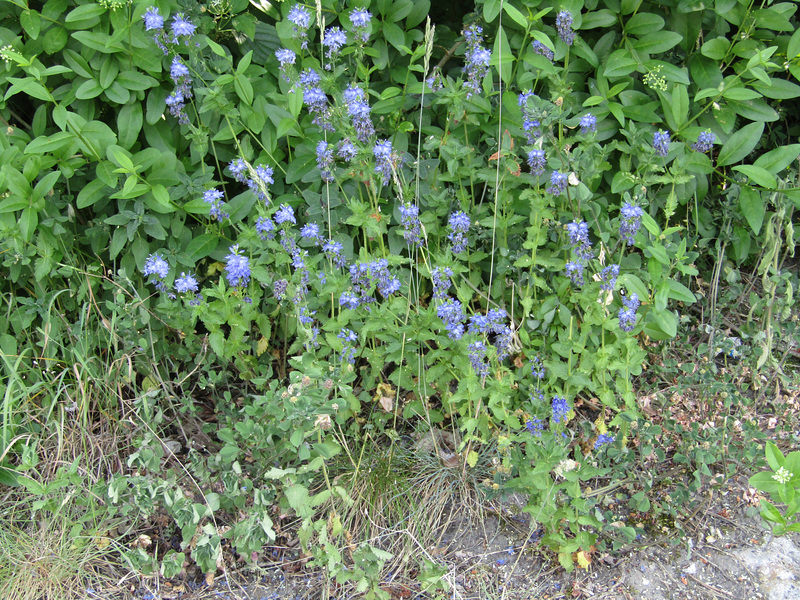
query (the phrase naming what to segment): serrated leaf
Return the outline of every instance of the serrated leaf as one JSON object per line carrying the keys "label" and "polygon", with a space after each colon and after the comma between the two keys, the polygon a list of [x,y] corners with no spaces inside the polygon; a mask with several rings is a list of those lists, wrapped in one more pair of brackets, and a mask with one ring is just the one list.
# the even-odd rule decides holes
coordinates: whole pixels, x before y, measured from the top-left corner
{"label": "serrated leaf", "polygon": [[764,122],[755,122],[747,125],[733,134],[723,146],[719,153],[717,160],[717,166],[723,166],[730,165],[740,161],[750,154],[759,141],[764,129]]}

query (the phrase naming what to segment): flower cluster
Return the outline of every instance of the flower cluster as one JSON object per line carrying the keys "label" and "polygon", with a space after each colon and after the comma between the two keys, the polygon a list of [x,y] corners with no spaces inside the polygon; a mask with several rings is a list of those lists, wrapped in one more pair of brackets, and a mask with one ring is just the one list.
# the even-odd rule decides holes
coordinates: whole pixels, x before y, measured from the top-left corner
{"label": "flower cluster", "polygon": [[431,276],[433,287],[433,298],[438,299],[445,299],[447,296],[447,292],[452,284],[451,278],[453,277],[454,273],[450,267],[436,267],[431,271]]}
{"label": "flower cluster", "polygon": [[287,16],[288,20],[292,22],[293,26],[293,38],[301,40],[301,48],[304,50],[308,48],[308,44],[307,31],[311,22],[311,13],[304,7],[300,5],[295,5],[289,12]]}
{"label": "flower cluster", "polygon": [[249,259],[241,254],[237,243],[229,248],[230,253],[225,258],[227,262],[225,269],[225,273],[229,284],[233,287],[244,288],[249,284],[251,273]]}
{"label": "flower cluster", "polygon": [[527,162],[531,170],[531,174],[537,176],[541,175],[545,172],[546,162],[545,152],[540,149],[533,149],[528,154]]}
{"label": "flower cluster", "polygon": [[614,442],[615,438],[611,435],[603,433],[599,435],[594,445],[594,449],[596,450],[600,449],[603,445],[609,444]]}
{"label": "flower cluster", "polygon": [[574,221],[567,225],[567,231],[572,250],[575,255],[576,259],[567,262],[565,267],[566,273],[575,285],[583,285],[584,281],[583,274],[586,263],[595,256],[591,248],[592,244],[589,238],[588,225],[585,221]]}
{"label": "flower cluster", "polygon": [[603,268],[599,276],[601,283],[601,289],[608,292],[614,291],[613,290],[620,272],[620,268],[618,264],[612,264]]}
{"label": "flower cluster", "polygon": [[354,128],[356,132],[356,138],[362,142],[367,142],[374,133],[374,126],[370,117],[371,109],[365,99],[365,94],[363,90],[357,86],[351,84],[344,92],[343,97]]}
{"label": "flower cluster", "polygon": [[271,204],[268,188],[269,185],[274,183],[273,176],[274,172],[272,168],[266,165],[261,164],[253,168],[242,158],[236,158],[228,165],[228,169],[231,173],[236,181],[244,184],[267,206]]}
{"label": "flower cluster", "polygon": [[481,89],[481,84],[488,71],[489,66],[491,59],[491,51],[483,47],[482,27],[474,24],[466,28],[463,32],[467,45],[466,55],[465,53],[466,63],[465,68],[468,80],[464,83],[467,90],[466,98],[470,98],[473,93],[480,93]]}
{"label": "flower cluster", "polygon": [[546,191],[554,196],[559,196],[567,189],[569,178],[568,174],[562,173],[558,171],[552,171],[550,178],[550,185]]}
{"label": "flower cluster", "polygon": [[355,309],[363,305],[365,306],[376,301],[372,294],[374,287],[386,298],[400,290],[401,284],[399,279],[391,274],[388,268],[388,261],[384,259],[378,259],[373,261],[356,263],[350,266],[349,270],[351,282],[351,289],[342,293],[339,301],[341,306],[346,308]]}
{"label": "flower cluster", "polygon": [[403,237],[409,245],[420,246],[424,243],[421,236],[421,224],[419,218],[419,207],[413,204],[407,204],[399,206],[399,210],[401,217],[401,224],[403,227]]}
{"label": "flower cluster", "polygon": [[662,157],[666,157],[669,151],[670,135],[669,133],[662,130],[660,130],[654,134],[653,143],[653,147],[655,151],[658,155]]}
{"label": "flower cluster", "polygon": [[555,395],[552,400],[552,420],[556,425],[562,422],[566,423],[568,415],[571,409],[566,399]]}
{"label": "flower cluster", "polygon": [[468,344],[468,357],[473,369],[479,378],[483,378],[489,375],[489,366],[487,356],[487,346],[482,340],[477,340]]}
{"label": "flower cluster", "polygon": [[507,314],[505,310],[501,309],[491,309],[484,315],[477,314],[470,317],[468,333],[473,334],[486,335],[488,339],[493,339],[493,344],[497,350],[497,357],[498,361],[502,361],[509,355],[512,343],[513,331],[510,326],[506,324]]}
{"label": "flower cluster", "polygon": [[628,297],[623,297],[622,301],[623,306],[619,311],[618,316],[620,328],[624,331],[629,332],[634,329],[636,322],[636,312],[640,304],[637,294],[633,293]]}
{"label": "flower cluster", "polygon": [[342,339],[344,343],[340,358],[341,362],[347,362],[354,365],[355,359],[355,345],[358,341],[358,337],[356,333],[349,329],[343,328],[337,336],[337,338]]}
{"label": "flower cluster", "polygon": [[565,44],[569,46],[573,44],[575,35],[573,28],[572,30],[573,19],[572,15],[566,10],[562,10],[557,14],[556,21],[556,28],[560,38],[563,40]]}
{"label": "flower cluster", "polygon": [[586,114],[580,119],[581,133],[585,134],[591,132],[596,132],[596,128],[597,120],[595,116],[591,114]]}
{"label": "flower cluster", "polygon": [[314,115],[312,122],[326,130],[332,131],[333,127],[330,123],[330,112],[327,96],[320,86],[321,78],[315,70],[310,68],[303,71],[300,75],[298,81],[298,85],[302,88],[303,100],[310,114]]}
{"label": "flower cluster", "polygon": [[641,225],[641,220],[644,213],[641,207],[628,203],[624,203],[620,210],[621,216],[619,231],[620,238],[629,246],[633,244],[636,235]]}
{"label": "flower cluster", "polygon": [[457,300],[449,298],[437,308],[437,315],[444,323],[450,339],[457,340],[464,336],[464,322],[466,318],[461,303]]}
{"label": "flower cluster", "polygon": [[448,226],[449,232],[447,237],[452,245],[452,251],[456,254],[463,252],[466,248],[468,242],[467,233],[471,224],[469,216],[460,210],[451,214],[448,221]]}
{"label": "flower cluster", "polygon": [[195,34],[196,26],[186,19],[182,13],[179,13],[174,16],[171,24],[171,36],[164,30],[164,18],[161,16],[157,7],[149,7],[142,17],[145,25],[145,31],[154,31],[153,38],[158,47],[166,54],[169,53],[165,43],[177,44],[185,37],[184,43],[188,46],[190,38]]}
{"label": "flower cluster", "polygon": [[538,40],[534,40],[532,43],[532,49],[534,53],[545,57],[552,62],[554,58],[554,52],[549,48],[543,44]]}
{"label": "flower cluster", "polygon": [[[175,295],[169,291],[169,287],[166,282],[170,269],[169,265],[163,257],[157,253],[148,255],[142,270],[143,275],[150,278],[149,283],[153,284],[160,292],[167,293],[170,299],[174,299]],[[199,285],[194,275],[183,272],[174,282],[175,291],[180,294],[194,294],[194,296],[188,304],[196,306],[202,301],[202,296],[198,293]]]}
{"label": "flower cluster", "polygon": [[369,39],[369,29],[372,17],[372,15],[369,11],[362,9],[355,9],[350,12],[349,17],[354,29],[355,37],[365,44]]}
{"label": "flower cluster", "polygon": [[697,142],[692,145],[692,149],[698,152],[704,153],[710,151],[716,141],[716,135],[712,132],[709,129],[700,133]]}
{"label": "flower cluster", "polygon": [[[527,144],[532,144],[541,136],[541,132],[539,128],[541,124],[538,112],[535,107],[530,106],[529,99],[536,98],[532,91],[519,93],[518,100],[518,104],[521,108],[523,121],[523,127],[527,140]],[[542,165],[542,173],[543,171],[544,165]],[[543,152],[539,150],[542,154],[544,156]]]}
{"label": "flower cluster", "polygon": [[334,162],[333,149],[326,141],[320,140],[317,145],[316,150],[316,155],[317,165],[320,172],[320,178],[325,182],[329,183],[334,181],[334,177],[331,171]]}
{"label": "flower cluster", "polygon": [[541,437],[544,426],[544,421],[534,416],[530,419],[526,421],[525,427],[530,434],[535,437]]}
{"label": "flower cluster", "polygon": [[[336,60],[342,48],[347,42],[347,38],[345,33],[340,27],[334,26],[326,29],[322,45],[328,49],[326,56],[330,61]],[[333,66],[329,63],[324,67],[329,70],[333,67]]]}
{"label": "flower cluster", "polygon": [[204,202],[210,205],[210,217],[220,222],[229,217],[228,213],[222,210],[222,206],[223,202],[222,199],[224,196],[223,192],[216,189],[209,189],[204,192],[203,197]]}
{"label": "flower cluster", "polygon": [[373,148],[373,154],[376,160],[375,172],[383,175],[383,185],[389,184],[393,171],[395,170],[400,159],[397,154],[393,151],[391,140],[386,140],[378,141]]}

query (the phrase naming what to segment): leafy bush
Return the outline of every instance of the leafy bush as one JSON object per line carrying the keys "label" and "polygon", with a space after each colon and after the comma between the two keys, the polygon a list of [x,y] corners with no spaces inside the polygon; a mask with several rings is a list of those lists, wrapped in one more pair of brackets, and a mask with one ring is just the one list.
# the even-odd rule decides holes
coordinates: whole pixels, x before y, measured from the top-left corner
{"label": "leafy bush", "polygon": [[[638,410],[633,384],[646,359],[644,344],[672,339],[686,322],[698,259],[747,263],[766,245],[763,275],[775,278],[769,309],[779,292],[792,297],[774,257],[795,247],[792,211],[800,196],[785,172],[800,150],[766,124],[794,126],[781,101],[797,97],[800,44],[791,2],[760,9],[732,0],[705,5],[640,2],[481,2],[460,31],[425,23],[429,2],[378,1],[354,7],[326,0],[314,8],[286,4],[260,12],[241,0],[187,9],[175,2],[79,4],[61,0],[36,10],[12,1],[0,8],[4,93],[0,218],[9,302],[1,343],[6,356],[21,355],[14,337],[53,312],[75,315],[92,302],[122,326],[113,351],[127,354],[138,374],[140,434],[128,464],[142,475],[112,479],[104,494],[123,511],[166,506],[198,566],[212,572],[222,551],[214,514],[246,514],[225,533],[244,557],[276,538],[268,507],[275,501],[305,520],[306,543],[330,546],[328,520],[313,521],[314,509],[347,491],[331,485],[325,463],[343,451],[343,439],[446,424],[460,431],[459,464],[474,469],[491,452],[500,453],[494,485],[530,494],[528,510],[567,569],[582,561],[603,527],[580,483],[610,474],[610,462],[625,455]],[[163,393],[169,380],[234,389],[217,404],[220,427],[206,427],[220,445],[212,456],[189,456],[195,480],[221,488],[190,499],[161,464],[167,454],[159,436],[176,401]],[[57,340],[70,335],[63,323],[31,337],[37,355],[59,361]],[[379,596],[373,567],[388,559],[380,549],[363,546],[371,566],[359,581]],[[2,445],[19,453],[18,422],[5,413]],[[773,335],[760,338],[759,368],[772,358]],[[207,344],[215,358],[199,377],[193,370]],[[6,360],[7,387],[16,367]],[[195,410],[186,400],[176,410]]]}

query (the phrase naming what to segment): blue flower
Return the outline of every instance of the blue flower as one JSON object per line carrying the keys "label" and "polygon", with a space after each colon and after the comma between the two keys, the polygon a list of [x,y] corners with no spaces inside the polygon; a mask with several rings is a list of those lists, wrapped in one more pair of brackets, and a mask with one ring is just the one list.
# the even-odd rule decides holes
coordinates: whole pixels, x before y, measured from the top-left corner
{"label": "blue flower", "polygon": [[341,355],[342,362],[347,362],[351,364],[355,363],[355,348],[351,345],[357,343],[358,337],[356,333],[349,329],[343,328],[337,336],[337,338],[342,339],[344,343],[343,349]]}
{"label": "blue flower", "polygon": [[401,215],[401,224],[404,228],[403,233],[404,238],[409,245],[421,246],[423,242],[421,235],[421,225],[419,219],[419,207],[412,204],[406,204],[399,207],[399,211]]}
{"label": "blue flower", "polygon": [[538,40],[534,40],[532,43],[532,49],[534,53],[545,57],[552,61],[554,57],[554,52],[547,47]]}
{"label": "blue flower", "polygon": [[176,90],[165,99],[165,103],[168,107],[171,114],[178,119],[180,124],[189,124],[188,116],[182,111],[185,106],[186,100],[180,91]]}
{"label": "blue flower", "polygon": [[637,294],[633,293],[628,297],[623,297],[622,301],[623,305],[618,314],[620,327],[623,331],[628,332],[632,331],[635,327],[636,321],[636,312],[640,304]]}
{"label": "blue flower", "polygon": [[584,280],[583,273],[585,268],[583,264],[575,261],[568,261],[565,266],[565,271],[567,276],[569,276],[573,283],[576,285],[582,286],[584,284]]}
{"label": "blue flower", "polygon": [[544,421],[534,416],[530,419],[526,421],[526,425],[525,426],[529,434],[535,437],[541,437],[544,426]]}
{"label": "blue flower", "polygon": [[373,154],[376,160],[375,172],[383,175],[383,185],[388,184],[390,180],[397,161],[397,158],[393,150],[391,141],[387,139],[379,141],[373,146]]}
{"label": "blue flower", "polygon": [[537,176],[541,175],[545,172],[546,162],[545,152],[540,149],[533,149],[528,154],[527,162],[531,170],[531,174]]}
{"label": "blue flower", "polygon": [[210,216],[220,222],[229,217],[228,213],[222,210],[222,206],[223,202],[221,200],[224,196],[222,192],[216,189],[209,189],[204,192],[203,196],[203,200],[207,203],[211,205],[210,212]]}
{"label": "blue flower", "polygon": [[447,237],[452,245],[452,251],[456,254],[462,252],[466,249],[468,240],[467,233],[471,224],[469,216],[462,211],[456,211],[449,216],[448,223],[449,232]]}
{"label": "blue flower", "polygon": [[357,155],[357,151],[355,147],[349,139],[345,139],[340,141],[337,147],[337,156],[349,162],[353,160]]}
{"label": "blue flower", "polygon": [[354,27],[356,35],[360,38],[362,42],[366,43],[369,38],[369,34],[367,30],[370,24],[372,17],[371,13],[369,11],[361,9],[354,9],[349,13],[350,20]]}
{"label": "blue flower", "polygon": [[287,19],[293,23],[293,38],[301,40],[301,48],[305,50],[308,46],[307,33],[306,31],[310,25],[311,19],[311,13],[304,7],[300,5],[296,5],[288,12]]}
{"label": "blue flower", "polygon": [[342,255],[343,249],[342,243],[330,240],[323,245],[322,249],[335,266],[339,268],[344,267],[346,260],[343,254]]}
{"label": "blue flower", "polygon": [[452,286],[451,279],[453,276],[453,270],[449,267],[436,267],[432,270],[431,275],[433,286],[433,298],[438,299],[443,299],[447,297],[447,291]]}
{"label": "blue flower", "polygon": [[437,314],[444,323],[450,338],[454,340],[460,339],[464,333],[464,327],[463,322],[465,318],[460,301],[449,298],[437,308]]}
{"label": "blue flower", "polygon": [[562,421],[566,423],[566,418],[570,410],[570,408],[565,398],[557,396],[554,396],[552,402],[552,421],[557,424],[562,422]]}
{"label": "blue flower", "polygon": [[607,434],[600,434],[594,444],[594,449],[596,450],[602,447],[603,445],[613,443],[615,439],[614,436]]}
{"label": "blue flower", "polygon": [[709,130],[701,132],[696,143],[692,145],[692,149],[698,152],[704,153],[710,151],[713,147],[716,140],[716,135]]}
{"label": "blue flower", "polygon": [[281,225],[285,223],[289,223],[296,224],[296,220],[293,209],[290,205],[286,204],[282,204],[274,216],[275,223],[278,225]]}
{"label": "blue flower", "polygon": [[662,157],[666,157],[669,153],[670,133],[660,130],[654,134],[653,143],[653,147],[657,154]]}
{"label": "blue flower", "polygon": [[531,370],[533,377],[540,380],[544,378],[546,374],[546,370],[542,362],[540,357],[537,355],[532,359]]}
{"label": "blue flower", "polygon": [[640,227],[642,218],[644,213],[641,207],[628,203],[624,203],[620,210],[621,216],[619,231],[620,236],[629,246],[633,244],[636,234]]}
{"label": "blue flower", "polygon": [[[323,41],[323,46],[328,47],[327,57],[332,60],[337,57],[341,49],[347,42],[346,34],[337,26],[327,28]],[[326,68],[330,69],[330,64]]]}
{"label": "blue flower", "polygon": [[596,132],[596,126],[597,120],[595,116],[591,114],[587,114],[582,117],[580,121],[581,133]]}
{"label": "blue flower", "polygon": [[476,25],[471,25],[463,31],[467,44],[465,69],[467,74],[467,80],[464,85],[467,89],[466,97],[469,98],[474,93],[480,93],[481,89],[481,84],[488,71],[489,66],[491,59],[491,52],[482,46],[482,29]]}
{"label": "blue flower", "polygon": [[145,277],[152,277],[163,280],[169,275],[169,265],[158,253],[147,256],[142,272]]}
{"label": "blue flower", "polygon": [[556,28],[560,37],[568,46],[573,44],[575,34],[572,28],[573,18],[571,14],[567,11],[563,10],[558,13],[556,20]]}
{"label": "blue flower", "polygon": [[230,285],[234,287],[244,287],[248,285],[251,274],[248,258],[239,254],[239,249],[238,244],[229,248],[230,254],[225,257],[227,264],[225,268],[226,277]]}
{"label": "blue flower", "polygon": [[579,261],[587,261],[594,257],[591,247],[592,245],[589,239],[588,226],[584,221],[574,221],[567,225],[567,229],[571,245],[575,254]]}
{"label": "blue flower", "polygon": [[235,180],[241,183],[245,182],[245,176],[244,176],[247,171],[247,163],[241,158],[236,157],[228,166],[228,168]]}
{"label": "blue flower", "polygon": [[[173,81],[177,84],[181,78],[188,78],[190,74],[188,67],[184,64],[178,56],[175,56],[171,64],[170,71],[170,76]],[[187,82],[184,79],[184,83],[188,83],[191,81]]]}
{"label": "blue flower", "polygon": [[285,48],[281,48],[275,51],[275,55],[279,62],[282,69],[288,65],[294,65],[296,61],[296,54],[291,50]]}
{"label": "blue flower", "polygon": [[310,223],[305,225],[301,229],[300,234],[303,239],[313,240],[316,246],[322,243],[322,239],[319,226],[315,223]]}
{"label": "blue flower", "polygon": [[271,218],[267,217],[259,217],[256,222],[256,231],[260,236],[262,240],[270,239],[274,239],[274,233],[276,228],[274,223]]}
{"label": "blue flower", "polygon": [[155,7],[151,7],[144,13],[143,18],[146,31],[157,30],[163,29],[164,21],[163,17],[159,13],[159,8]]}
{"label": "blue flower", "polygon": [[567,189],[568,181],[568,175],[557,171],[552,171],[550,178],[550,185],[546,191],[555,196],[562,194]]}
{"label": "blue flower", "polygon": [[173,19],[171,28],[174,38],[173,43],[177,42],[178,37],[191,37],[195,32],[196,27],[189,20],[184,18],[183,14],[179,12]]}
{"label": "blue flower", "polygon": [[288,281],[285,279],[281,279],[273,282],[273,292],[275,297],[279,302],[283,300],[285,296],[288,286]]}
{"label": "blue flower", "polygon": [[175,289],[178,293],[197,292],[199,288],[197,280],[191,274],[187,274],[183,271],[180,276],[175,281]]}
{"label": "blue flower", "polygon": [[315,87],[320,83],[321,79],[320,75],[313,69],[308,69],[303,70],[300,75],[298,80],[298,84],[303,88]]}
{"label": "blue flower", "polygon": [[613,291],[617,279],[619,275],[620,269],[619,265],[613,264],[605,267],[600,273],[601,285],[601,289],[607,291]]}
{"label": "blue flower", "polygon": [[318,142],[316,149],[317,164],[322,181],[330,183],[334,181],[334,177],[331,171],[334,162],[333,149],[326,141],[322,140]]}
{"label": "blue flower", "polygon": [[361,304],[360,297],[351,291],[346,291],[341,294],[339,301],[340,306],[354,310],[358,308]]}

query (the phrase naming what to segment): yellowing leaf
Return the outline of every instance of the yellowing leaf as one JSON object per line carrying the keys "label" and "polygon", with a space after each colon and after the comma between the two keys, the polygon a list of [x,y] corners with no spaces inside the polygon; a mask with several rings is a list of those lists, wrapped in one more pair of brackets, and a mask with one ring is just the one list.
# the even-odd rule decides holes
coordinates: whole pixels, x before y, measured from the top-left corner
{"label": "yellowing leaf", "polygon": [[476,465],[479,457],[477,452],[473,450],[471,450],[468,454],[467,458],[467,462],[470,467],[474,468]]}
{"label": "yellowing leaf", "polygon": [[581,550],[576,553],[575,558],[576,562],[581,568],[588,569],[588,567],[591,563],[591,559],[589,554],[585,551]]}
{"label": "yellowing leaf", "polygon": [[259,340],[257,344],[257,356],[261,356],[267,350],[269,341],[267,338],[262,336]]}

